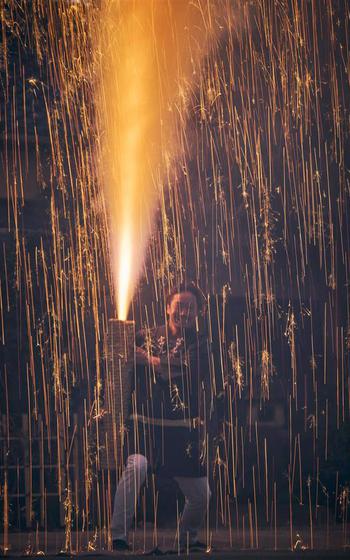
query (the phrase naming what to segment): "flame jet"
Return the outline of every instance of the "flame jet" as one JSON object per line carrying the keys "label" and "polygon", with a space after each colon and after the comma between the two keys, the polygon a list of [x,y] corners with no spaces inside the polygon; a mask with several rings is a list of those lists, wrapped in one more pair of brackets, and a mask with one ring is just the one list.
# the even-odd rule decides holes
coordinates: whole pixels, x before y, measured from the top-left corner
{"label": "flame jet", "polygon": [[115,288],[118,318],[122,320],[126,319],[132,296],[143,266],[145,252],[152,228],[152,224],[157,203],[157,193],[167,164],[175,161],[179,149],[176,137],[176,126],[181,118],[182,126],[186,110],[186,97],[198,74],[199,62],[207,47],[210,36],[213,6],[182,0],[174,2],[149,0],[103,0],[96,32],[95,50],[97,57],[98,78],[97,113],[100,129],[100,176],[104,184],[110,224],[111,257]]}

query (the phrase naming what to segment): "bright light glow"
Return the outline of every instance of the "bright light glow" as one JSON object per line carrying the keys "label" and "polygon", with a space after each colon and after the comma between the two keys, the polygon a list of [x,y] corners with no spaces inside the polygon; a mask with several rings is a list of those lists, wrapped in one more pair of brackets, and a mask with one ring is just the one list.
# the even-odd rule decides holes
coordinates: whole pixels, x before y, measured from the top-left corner
{"label": "bright light glow", "polygon": [[131,271],[131,263],[132,243],[131,236],[129,231],[124,231],[120,244],[121,249],[119,258],[118,267],[119,278],[118,281],[118,316],[120,320],[126,320],[128,312],[128,303],[131,297],[130,293],[131,279],[132,278]]}
{"label": "bright light glow", "polygon": [[151,0],[135,0],[131,1],[103,0],[100,23],[96,38],[99,79],[98,111],[101,128],[101,177],[104,183],[110,221],[112,266],[115,282],[118,319],[126,319],[131,300],[144,263],[144,255],[151,232],[160,184],[164,175],[165,160],[173,162],[178,154],[180,142],[176,138],[177,119],[181,118],[182,127],[186,110],[185,92],[195,75],[194,69],[205,47],[203,27],[205,21],[204,12],[188,0],[176,2],[155,2]]}

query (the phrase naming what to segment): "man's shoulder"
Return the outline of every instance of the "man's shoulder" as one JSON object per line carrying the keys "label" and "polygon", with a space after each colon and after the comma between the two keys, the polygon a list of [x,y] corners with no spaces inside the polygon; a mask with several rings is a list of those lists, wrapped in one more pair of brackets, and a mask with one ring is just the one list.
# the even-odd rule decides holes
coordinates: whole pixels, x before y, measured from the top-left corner
{"label": "man's shoulder", "polygon": [[188,338],[188,343],[197,346],[203,346],[207,347],[209,343],[209,341],[208,337],[206,333],[202,331],[193,331]]}

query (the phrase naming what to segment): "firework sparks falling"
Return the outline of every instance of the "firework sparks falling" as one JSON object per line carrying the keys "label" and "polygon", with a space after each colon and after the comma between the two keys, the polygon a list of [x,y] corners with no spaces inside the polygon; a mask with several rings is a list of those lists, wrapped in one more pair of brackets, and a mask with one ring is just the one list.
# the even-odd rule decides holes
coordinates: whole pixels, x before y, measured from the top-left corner
{"label": "firework sparks falling", "polygon": [[105,188],[109,212],[111,235],[111,257],[116,286],[118,317],[125,321],[135,287],[143,267],[145,250],[150,238],[161,183],[166,175],[166,166],[174,165],[180,150],[179,143],[175,133],[178,124],[186,120],[187,104],[193,79],[199,71],[199,61],[205,49],[207,40],[198,41],[200,33],[205,38],[204,30],[210,15],[198,5],[186,1],[171,3],[140,0],[135,2],[123,1],[103,2],[95,42],[101,66],[98,102],[98,112],[101,123],[102,164],[101,171]]}
{"label": "firework sparks falling", "polygon": [[[328,516],[327,535],[333,518],[342,520],[345,534],[349,491],[342,473],[342,452],[336,453],[335,442],[346,442],[349,417],[349,120],[349,7],[342,0],[312,2],[286,1],[192,3],[196,30],[179,40],[185,11],[176,12],[173,1],[153,9],[153,24],[145,3],[115,4],[115,13],[101,20],[101,3],[35,0],[24,3],[0,0],[1,36],[1,193],[3,197],[1,229],[0,335],[2,358],[2,480],[4,513],[4,541],[7,548],[15,501],[21,499],[22,469],[26,468],[26,524],[31,525],[34,515],[42,525],[50,508],[50,477],[54,478],[71,549],[75,546],[70,532],[74,518],[87,533],[88,539],[97,548],[96,526],[110,527],[112,474],[97,476],[94,431],[104,379],[103,346],[116,297],[120,316],[126,316],[118,300],[130,301],[138,277],[140,284],[132,309],[138,326],[152,327],[163,313],[167,288],[190,276],[196,279],[206,294],[230,292],[208,309],[207,321],[210,341],[216,346],[219,360],[212,356],[212,372],[223,402],[222,436],[217,448],[218,516],[239,544],[257,546],[260,522],[273,524],[275,548],[280,544],[279,510],[287,500],[290,529],[290,548],[316,546],[316,521],[323,495]],[[305,508],[312,538],[295,533],[295,510]],[[282,481],[278,479],[278,453],[274,447],[275,433],[285,433],[286,445],[282,450],[287,463],[280,467]],[[41,212],[27,224],[31,196],[38,194]],[[98,82],[107,105],[105,112],[93,103]],[[24,455],[15,446],[16,430],[27,433]],[[153,34],[139,33],[129,46],[125,35],[143,27],[155,29]],[[109,41],[119,47],[109,60],[101,56]],[[40,471],[40,492],[35,487],[35,468]],[[17,417],[19,409],[27,412],[24,426]],[[141,113],[135,109],[142,94],[145,105]],[[216,26],[224,28],[220,43],[216,38]],[[120,253],[130,257],[121,267],[118,263]],[[36,458],[37,444],[48,463]],[[215,15],[203,9],[209,4],[216,5]],[[121,189],[131,197],[121,204]],[[160,200],[159,214],[154,211],[156,197]],[[118,271],[110,270],[111,254]],[[125,280],[124,296],[116,295]],[[114,67],[106,75],[106,59]],[[148,72],[152,79],[139,84]],[[117,97],[121,105],[106,102]]]}

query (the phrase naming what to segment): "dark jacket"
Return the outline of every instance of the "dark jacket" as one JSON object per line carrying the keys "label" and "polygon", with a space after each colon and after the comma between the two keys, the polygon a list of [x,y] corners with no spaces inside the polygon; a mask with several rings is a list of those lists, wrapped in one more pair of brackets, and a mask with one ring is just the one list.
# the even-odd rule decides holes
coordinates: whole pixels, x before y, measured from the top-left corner
{"label": "dark jacket", "polygon": [[204,476],[206,468],[205,442],[213,412],[210,364],[210,351],[207,338],[193,331],[186,331],[182,337],[174,337],[165,325],[154,329],[140,332],[136,338],[136,345],[141,347],[152,355],[160,358],[161,366],[158,370],[150,366],[137,365],[134,372],[134,387],[132,393],[129,428],[133,448],[129,452],[140,452],[147,456],[152,466],[157,470],[161,469],[171,476]]}

